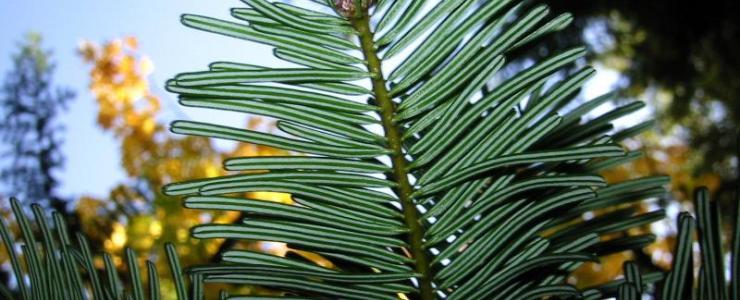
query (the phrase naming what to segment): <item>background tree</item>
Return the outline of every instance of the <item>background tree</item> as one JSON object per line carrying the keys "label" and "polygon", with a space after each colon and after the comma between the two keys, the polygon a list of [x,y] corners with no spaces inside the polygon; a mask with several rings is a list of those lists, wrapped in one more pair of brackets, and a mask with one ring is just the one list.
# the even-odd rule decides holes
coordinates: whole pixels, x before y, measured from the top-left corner
{"label": "background tree", "polygon": [[[68,198],[60,195],[57,189],[60,183],[58,173],[65,162],[61,147],[64,141],[63,128],[58,119],[67,108],[68,103],[74,98],[74,93],[68,88],[54,86],[53,79],[55,66],[51,56],[51,51],[42,47],[42,36],[36,33],[28,33],[18,45],[17,51],[12,57],[12,69],[5,75],[0,92],[0,135],[2,141],[0,161],[0,180],[3,184],[0,193],[0,215],[5,219],[10,219],[10,207],[7,197],[16,197],[26,203],[38,203],[46,208],[52,208],[68,216]],[[3,271],[0,277],[0,282],[7,285],[10,273]],[[7,262],[7,253],[1,252],[0,263]],[[76,224],[75,220],[66,218],[69,225],[74,228]],[[10,227],[15,233],[18,227]]]}
{"label": "background tree", "polygon": [[0,180],[6,184],[4,192],[8,195],[17,197],[23,201],[40,203],[52,207],[61,212],[66,212],[67,199],[58,194],[57,188],[60,183],[57,173],[65,162],[61,147],[64,141],[63,128],[59,123],[58,117],[67,109],[68,103],[74,98],[74,94],[69,88],[55,87],[52,80],[55,67],[51,57],[51,51],[42,48],[42,39],[39,34],[29,33],[18,47],[18,51],[12,58],[12,68],[7,74],[3,83],[0,101],[0,116],[3,121],[0,127],[0,136],[3,141],[2,167],[0,173]]}

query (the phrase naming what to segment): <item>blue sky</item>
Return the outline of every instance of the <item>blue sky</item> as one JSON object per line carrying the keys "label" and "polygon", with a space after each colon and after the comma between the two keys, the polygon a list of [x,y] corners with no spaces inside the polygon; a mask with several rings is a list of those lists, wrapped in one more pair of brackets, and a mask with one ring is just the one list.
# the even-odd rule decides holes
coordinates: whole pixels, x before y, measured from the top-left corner
{"label": "blue sky", "polygon": [[[68,159],[62,177],[62,191],[66,196],[88,194],[104,196],[114,184],[125,177],[119,165],[118,146],[110,134],[103,133],[95,124],[96,110],[94,98],[87,90],[88,80],[88,69],[74,51],[81,40],[100,42],[132,34],[139,39],[141,53],[145,54],[154,62],[155,72],[150,79],[155,93],[163,98],[163,118],[168,121],[176,118],[174,97],[162,89],[164,81],[178,72],[201,69],[213,60],[260,61],[268,64],[272,58],[268,48],[189,29],[179,23],[180,14],[187,12],[227,18],[230,7],[239,6],[242,2],[225,0],[209,1],[186,0],[128,1],[90,0],[60,1],[39,0],[0,0],[0,18],[4,20],[0,30],[0,74],[4,75],[10,70],[10,55],[15,52],[16,46],[26,32],[33,31],[41,33],[44,38],[44,45],[53,50],[53,57],[57,64],[54,79],[58,85],[68,86],[77,92],[77,96],[62,121],[67,127],[64,151]],[[193,111],[184,111],[188,115],[196,119]]]}
{"label": "blue sky", "polygon": [[[62,193],[69,196],[90,195],[105,196],[110,188],[125,177],[119,165],[118,147],[111,135],[103,133],[95,124],[96,109],[94,100],[87,90],[88,80],[87,75],[88,69],[74,51],[81,40],[88,40],[100,43],[110,39],[131,35],[139,39],[141,53],[145,54],[154,62],[155,70],[151,80],[155,94],[161,96],[164,103],[162,118],[167,121],[177,118],[174,97],[164,91],[162,87],[165,80],[179,72],[203,69],[210,61],[221,60],[246,61],[267,64],[277,63],[267,47],[188,29],[179,23],[179,15],[187,12],[229,19],[229,8],[242,5],[240,1],[232,0],[167,0],[145,1],[140,0],[124,1],[97,0],[54,1],[48,0],[0,0],[0,17],[3,21],[0,31],[0,74],[5,75],[10,68],[10,56],[15,50],[15,46],[26,32],[33,31],[41,33],[44,38],[44,45],[53,50],[57,67],[55,78],[56,83],[74,89],[78,94],[62,121],[67,128],[64,150],[68,162],[62,175]],[[587,97],[596,96],[606,91],[618,77],[614,72],[602,71],[588,86],[585,92]],[[212,112],[198,112],[183,109],[186,118],[217,119],[223,117]]]}

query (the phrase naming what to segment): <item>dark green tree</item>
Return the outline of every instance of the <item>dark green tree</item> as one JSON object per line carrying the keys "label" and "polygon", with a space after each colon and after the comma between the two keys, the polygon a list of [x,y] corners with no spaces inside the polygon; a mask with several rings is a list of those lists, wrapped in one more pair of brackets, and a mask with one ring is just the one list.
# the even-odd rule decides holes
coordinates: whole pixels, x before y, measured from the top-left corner
{"label": "dark green tree", "polygon": [[0,116],[4,120],[0,126],[0,136],[3,142],[0,175],[0,179],[5,185],[5,191],[10,195],[29,201],[38,202],[62,212],[66,210],[66,199],[58,194],[57,188],[59,184],[58,172],[64,164],[64,157],[61,148],[63,141],[63,129],[58,120],[60,114],[66,110],[69,102],[75,97],[71,89],[54,86],[52,80],[55,67],[51,59],[51,51],[43,49],[41,35],[31,33],[19,44],[17,53],[12,56],[13,67],[7,74],[2,85],[0,104]]}

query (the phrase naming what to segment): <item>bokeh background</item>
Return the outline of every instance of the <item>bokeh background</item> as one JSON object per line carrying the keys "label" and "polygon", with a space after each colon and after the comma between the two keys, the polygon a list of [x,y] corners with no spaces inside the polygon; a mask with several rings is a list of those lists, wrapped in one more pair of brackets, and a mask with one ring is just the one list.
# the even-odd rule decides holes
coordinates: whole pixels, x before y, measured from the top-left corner
{"label": "bokeh background", "polygon": [[[218,60],[259,62],[266,65],[279,64],[268,47],[190,30],[179,24],[179,14],[186,12],[228,18],[229,8],[242,5],[235,0],[92,1],[0,0],[0,128],[0,214],[10,220],[8,197],[15,196],[26,203],[37,202],[48,208],[63,212],[73,230],[85,231],[99,251],[109,251],[122,266],[121,249],[132,246],[142,257],[161,258],[164,241],[176,242],[184,265],[211,261],[226,247],[252,247],[284,254],[291,251],[283,245],[259,243],[226,246],[220,241],[201,243],[188,238],[188,228],[205,220],[233,221],[240,216],[226,213],[202,214],[183,209],[177,199],[166,198],[159,191],[163,184],[179,180],[222,175],[221,160],[228,156],[286,155],[276,150],[264,147],[175,136],[167,131],[167,124],[176,119],[217,119],[226,124],[272,130],[271,120],[244,117],[234,114],[181,109],[175,97],[163,90],[164,81],[179,72],[204,68],[210,62]],[[591,49],[588,61],[599,73],[579,94],[581,102],[616,90],[616,102],[637,99],[647,104],[631,116],[617,121],[617,129],[643,124],[651,129],[624,143],[629,149],[643,149],[644,157],[628,165],[603,175],[610,181],[660,174],[671,176],[670,193],[654,199],[644,206],[665,206],[671,219],[638,230],[658,236],[656,244],[644,249],[613,254],[599,264],[585,264],[571,280],[582,287],[595,284],[620,276],[622,261],[635,258],[644,268],[665,269],[670,265],[675,225],[671,220],[680,210],[691,210],[691,190],[702,185],[707,186],[727,213],[732,210],[737,166],[737,125],[740,120],[740,10],[736,0],[683,1],[667,0],[639,1],[612,0],[549,0],[553,12],[571,11],[576,19],[571,27],[531,48],[521,49],[515,56],[541,55],[584,42]],[[13,286],[7,254],[0,250],[0,282]],[[291,202],[289,195],[270,193],[250,196],[271,201]],[[597,114],[615,103],[606,103]],[[732,220],[725,216],[726,228]],[[164,288],[172,287],[165,279]]]}

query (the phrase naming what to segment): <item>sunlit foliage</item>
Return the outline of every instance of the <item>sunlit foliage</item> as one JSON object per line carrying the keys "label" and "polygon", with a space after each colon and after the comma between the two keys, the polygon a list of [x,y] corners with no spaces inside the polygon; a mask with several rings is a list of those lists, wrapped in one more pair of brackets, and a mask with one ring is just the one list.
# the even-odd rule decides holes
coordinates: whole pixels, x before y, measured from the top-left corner
{"label": "sunlit foliage", "polygon": [[[83,43],[80,47],[81,56],[90,66],[90,88],[98,107],[97,123],[103,130],[112,134],[119,143],[122,165],[129,178],[111,190],[108,196],[103,198],[84,197],[79,200],[78,211],[84,231],[93,239],[97,239],[106,251],[115,254],[114,261],[119,265],[123,262],[122,249],[129,246],[142,255],[148,254],[154,257],[163,257],[163,242],[168,241],[176,243],[183,265],[211,262],[226,245],[219,243],[201,243],[189,237],[189,228],[205,220],[214,220],[218,222],[232,222],[240,216],[233,212],[219,212],[207,213],[184,209],[176,199],[165,197],[159,192],[163,184],[192,178],[209,177],[226,175],[221,166],[223,156],[249,156],[286,155],[284,151],[248,144],[225,150],[215,146],[208,139],[195,137],[176,137],[170,134],[159,115],[163,99],[152,92],[149,78],[155,67],[146,56],[139,54],[137,38],[131,37],[113,40],[101,45],[90,42]],[[273,193],[262,193],[248,196],[254,198],[285,202],[291,202],[289,195]],[[286,249],[281,245],[254,244],[250,245],[227,245],[231,247],[253,247],[285,253]],[[272,126],[258,119],[251,119],[246,126],[253,127]],[[171,288],[171,283],[163,282],[163,288]]]}
{"label": "sunlit foliage", "polygon": [[[715,193],[721,185],[721,179],[719,175],[710,171],[696,172],[702,160],[699,153],[694,151],[680,139],[669,139],[650,131],[625,141],[625,145],[637,153],[642,153],[639,157],[629,163],[610,169],[602,174],[608,182],[618,182],[634,179],[645,176],[655,176],[664,175],[670,177],[670,192],[653,201],[651,205],[667,206],[670,211],[693,211],[693,191],[701,187],[706,187],[710,193]],[[603,258],[599,264],[587,262],[574,275],[574,279],[579,285],[584,286],[608,282],[622,275],[622,266],[626,260],[634,260],[644,268],[665,271],[670,270],[673,260],[672,251],[675,246],[675,238],[676,232],[674,216],[653,225],[640,228],[633,228],[629,233],[634,235],[647,234],[656,234],[656,242],[640,250],[619,252]],[[639,210],[648,211],[648,204],[639,204]],[[729,235],[730,231],[726,230],[723,234]],[[618,234],[611,238],[619,238]],[[728,241],[730,236],[724,236]]]}

